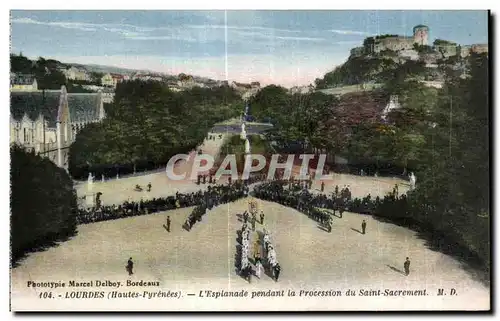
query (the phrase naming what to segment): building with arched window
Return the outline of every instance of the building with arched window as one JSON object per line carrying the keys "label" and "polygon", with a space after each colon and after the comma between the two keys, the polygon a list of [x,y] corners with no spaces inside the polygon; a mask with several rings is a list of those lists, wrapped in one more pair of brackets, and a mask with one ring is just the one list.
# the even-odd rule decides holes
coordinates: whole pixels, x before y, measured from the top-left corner
{"label": "building with arched window", "polygon": [[61,90],[11,91],[10,96],[10,144],[17,144],[42,156],[47,157],[59,166],[67,168],[69,146],[73,143],[78,132],[88,124],[101,121],[105,116],[102,93],[67,93],[65,86],[62,86]]}

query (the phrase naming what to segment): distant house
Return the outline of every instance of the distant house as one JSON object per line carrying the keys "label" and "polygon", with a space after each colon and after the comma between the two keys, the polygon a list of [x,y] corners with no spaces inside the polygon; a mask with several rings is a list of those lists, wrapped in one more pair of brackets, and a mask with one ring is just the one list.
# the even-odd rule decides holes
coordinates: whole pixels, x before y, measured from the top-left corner
{"label": "distant house", "polygon": [[197,84],[191,75],[185,75],[183,76],[179,76],[178,87],[182,90],[190,89],[196,86],[197,86]]}
{"label": "distant house", "polygon": [[233,81],[230,86],[237,90],[242,91],[244,91],[252,89],[252,85],[250,84],[241,83]]}
{"label": "distant house", "polygon": [[115,87],[116,89],[117,84],[125,80],[123,75],[114,73],[111,73],[111,76],[113,80],[113,87]]}
{"label": "distant house", "polygon": [[108,73],[104,75],[103,76],[101,79],[101,84],[104,86],[113,87],[114,85],[114,83],[112,75],[109,73]]}
{"label": "distant house", "polygon": [[112,87],[116,88],[117,84],[125,80],[125,76],[121,75],[122,74],[110,73],[106,73],[101,79],[101,84],[104,86],[108,87]]}
{"label": "distant house", "polygon": [[471,46],[471,51],[475,53],[481,54],[482,53],[488,53],[488,44],[475,44]]}
{"label": "distant house", "polygon": [[66,78],[70,80],[86,81],[90,81],[92,79],[91,78],[90,74],[86,70],[82,68],[78,68],[74,66],[70,67],[70,68],[63,70],[63,72]]}
{"label": "distant house", "polygon": [[260,83],[258,82],[251,82],[250,86],[251,84],[252,89],[260,89]]}
{"label": "distant house", "polygon": [[[162,77],[159,75],[144,73],[135,73],[131,78],[132,80],[147,81],[156,81],[160,82],[164,81],[163,77]],[[126,80],[125,78],[124,80]]]}
{"label": "distant house", "polygon": [[26,74],[19,74],[11,73],[10,76],[10,87],[11,91],[34,91],[38,90],[37,83],[36,79],[35,79],[34,75]]}
{"label": "distant house", "polygon": [[12,91],[10,95],[10,143],[19,145],[40,155],[48,158],[60,167],[67,167],[69,146],[73,143],[77,133],[88,124],[101,121],[105,116],[101,93],[67,93],[65,86],[62,86],[61,90],[29,91]]}
{"label": "distant house", "polygon": [[314,91],[314,87],[311,85],[307,85],[309,86],[295,86],[291,88],[290,88],[289,92],[293,94],[298,93],[303,94],[310,93]]}

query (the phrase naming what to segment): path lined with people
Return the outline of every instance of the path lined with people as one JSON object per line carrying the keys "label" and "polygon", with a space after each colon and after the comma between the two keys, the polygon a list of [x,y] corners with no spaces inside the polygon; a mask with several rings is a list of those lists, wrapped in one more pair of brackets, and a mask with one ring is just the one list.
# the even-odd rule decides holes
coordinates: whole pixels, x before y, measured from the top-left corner
{"label": "path lined with people", "polygon": [[[78,235],[66,242],[42,252],[32,253],[17,267],[12,270],[13,289],[14,297],[23,292],[34,290],[26,288],[26,280],[45,280],[48,274],[53,279],[69,280],[96,279],[126,280],[127,276],[124,268],[130,256],[134,261],[132,280],[159,280],[164,288],[178,288],[185,292],[203,289],[284,290],[289,289],[302,290],[332,289],[336,290],[382,288],[398,289],[443,288],[467,289],[448,307],[459,309],[482,307],[488,301],[489,293],[486,287],[471,277],[455,259],[429,248],[417,232],[392,224],[379,221],[371,216],[345,212],[342,219],[336,219],[332,233],[326,233],[319,224],[302,213],[274,202],[259,200],[259,209],[265,213],[264,225],[257,224],[256,230],[268,230],[282,270],[278,282],[263,274],[260,279],[253,277],[250,284],[235,272],[235,262],[236,234],[243,224],[238,215],[249,209],[248,198],[215,207],[189,232],[180,227],[192,212],[192,208],[184,208],[143,216],[139,216],[78,226]],[[296,302],[316,302],[316,308],[343,309],[352,304],[342,298],[302,298]],[[401,302],[396,299],[369,297],[358,297],[356,303],[374,309],[383,299],[385,306],[400,307]],[[276,298],[272,301],[275,307],[290,305],[293,300]],[[410,275],[404,276],[404,262],[407,256],[411,259]],[[411,308],[424,309],[423,303],[416,296],[412,301]],[[367,233],[363,235],[357,231],[363,219],[367,222]],[[163,228],[168,215],[171,219],[170,233]],[[182,308],[184,300],[178,300],[178,308]],[[212,308],[219,303],[210,300]],[[223,300],[225,304],[233,301]]]}

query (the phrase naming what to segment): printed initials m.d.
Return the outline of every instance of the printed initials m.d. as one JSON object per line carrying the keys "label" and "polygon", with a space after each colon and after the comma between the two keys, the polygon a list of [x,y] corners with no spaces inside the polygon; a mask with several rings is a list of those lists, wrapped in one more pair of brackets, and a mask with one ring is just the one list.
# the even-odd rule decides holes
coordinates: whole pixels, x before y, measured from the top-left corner
{"label": "printed initials m.d.", "polygon": [[[444,293],[444,289],[438,289],[438,291],[437,295],[440,296],[447,295]],[[457,295],[457,291],[453,288],[451,289],[450,290],[450,295]]]}

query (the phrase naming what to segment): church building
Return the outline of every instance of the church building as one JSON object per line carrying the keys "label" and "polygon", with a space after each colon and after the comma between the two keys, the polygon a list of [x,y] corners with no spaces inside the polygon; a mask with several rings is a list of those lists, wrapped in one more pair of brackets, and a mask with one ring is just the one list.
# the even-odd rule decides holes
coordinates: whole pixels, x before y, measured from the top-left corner
{"label": "church building", "polygon": [[19,145],[40,155],[48,158],[60,167],[67,168],[69,147],[74,141],[77,133],[88,124],[101,121],[105,116],[102,93],[67,93],[65,86],[61,86],[61,90],[12,91],[10,95],[10,143]]}

